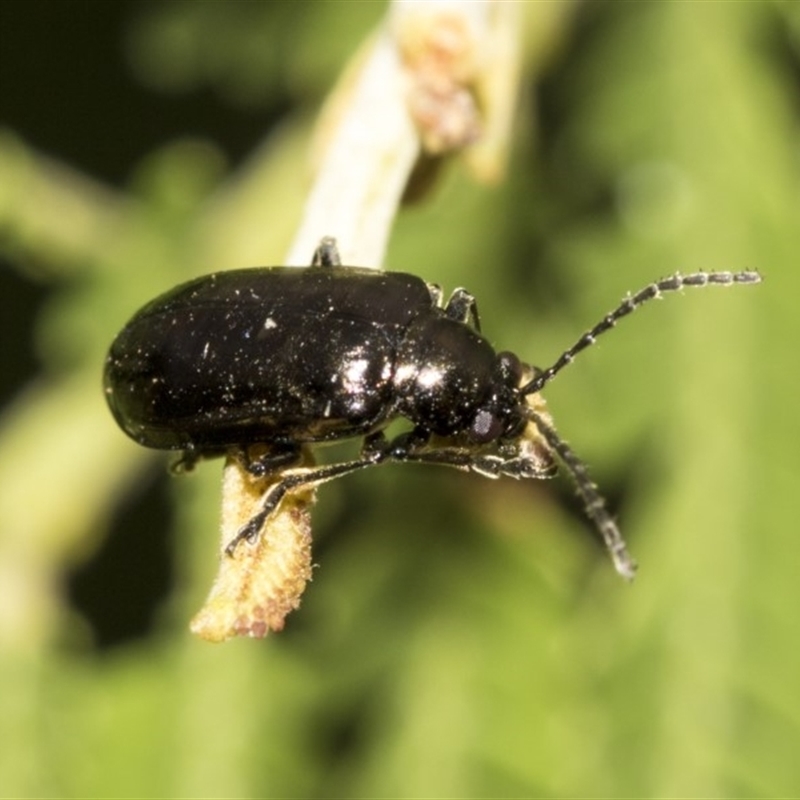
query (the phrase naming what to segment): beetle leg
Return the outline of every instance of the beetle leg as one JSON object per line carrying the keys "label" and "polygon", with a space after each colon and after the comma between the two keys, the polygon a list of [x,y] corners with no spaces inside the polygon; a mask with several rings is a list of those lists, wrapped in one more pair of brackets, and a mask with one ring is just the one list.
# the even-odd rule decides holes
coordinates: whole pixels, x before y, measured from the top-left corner
{"label": "beetle leg", "polygon": [[432,306],[438,308],[442,307],[443,295],[443,291],[440,285],[433,283],[427,282],[426,285],[430,294]]}
{"label": "beetle leg", "polygon": [[253,448],[242,448],[238,450],[237,455],[240,461],[249,474],[257,478],[262,478],[270,474],[275,473],[286,467],[299,463],[301,456],[299,446],[291,444],[277,444],[269,446],[264,452],[253,454]]}
{"label": "beetle leg", "polygon": [[[365,437],[359,457],[354,460],[316,467],[287,470],[279,480],[268,489],[261,508],[239,531],[232,541],[226,546],[225,551],[228,555],[232,555],[237,545],[243,540],[253,541],[257,538],[268,518],[276,509],[287,492],[304,485],[320,484],[357,471],[389,461],[405,461],[404,455],[413,445],[418,446],[429,437],[416,431],[402,434],[389,442],[381,430]],[[250,471],[250,465],[244,464]]]}
{"label": "beetle leg", "polygon": [[504,462],[502,458],[493,454],[477,455],[469,447],[441,447],[433,449],[416,451],[412,450],[405,453],[397,452],[393,460],[406,462],[421,463],[448,466],[466,471],[474,471],[491,478],[499,478],[503,473],[502,466]]}
{"label": "beetle leg", "polygon": [[441,448],[424,452],[407,454],[402,460],[408,462],[432,464],[443,466],[448,466],[466,471],[474,472],[488,478],[496,479],[513,473],[508,471],[508,461],[502,457],[495,454],[476,454],[468,448],[451,447],[453,448]]}
{"label": "beetle leg", "polygon": [[464,323],[471,322],[474,329],[479,333],[481,329],[476,300],[472,294],[462,288],[457,288],[453,292],[444,308],[447,317],[456,321]]}
{"label": "beetle leg", "polygon": [[517,449],[512,457],[496,453],[477,453],[470,447],[448,446],[428,448],[430,434],[422,429],[414,429],[390,440],[380,431],[365,438],[360,457],[354,460],[316,467],[288,470],[267,492],[260,510],[239,531],[224,550],[230,557],[242,540],[255,541],[269,517],[277,508],[287,492],[305,485],[320,484],[366,468],[390,462],[397,463],[417,462],[448,466],[494,478],[509,476],[517,478],[542,478],[552,476],[552,470],[543,468]]}
{"label": "beetle leg", "polygon": [[366,435],[363,441],[358,460],[367,460],[379,462],[385,458],[385,454],[388,446],[388,442],[382,430]]}
{"label": "beetle leg", "polygon": [[242,540],[255,541],[269,517],[276,509],[287,492],[305,485],[320,484],[362,469],[382,463],[390,457],[388,451],[381,447],[376,447],[358,459],[317,467],[288,470],[279,481],[272,485],[266,494],[260,511],[253,516],[238,532],[232,541],[226,546],[225,551],[228,555],[232,555],[236,547]]}
{"label": "beetle leg", "polygon": [[335,237],[326,236],[321,239],[319,245],[314,252],[311,266],[336,267],[341,266],[341,259]]}
{"label": "beetle leg", "polygon": [[552,457],[541,448],[524,448],[518,444],[491,451],[467,445],[429,445],[430,435],[416,428],[411,432],[399,435],[385,446],[387,453],[384,460],[434,464],[475,472],[489,478],[510,477],[518,479],[542,479],[552,477],[556,471]]}
{"label": "beetle leg", "polygon": [[193,471],[199,461],[203,459],[204,455],[195,450],[187,450],[181,453],[178,459],[171,463],[169,467],[170,472],[174,475],[179,475]]}
{"label": "beetle leg", "polygon": [[170,464],[169,470],[174,475],[179,475],[193,471],[199,462],[205,459],[218,457],[224,454],[224,450],[206,450],[190,449],[188,448],[181,453],[180,457]]}
{"label": "beetle leg", "polygon": [[411,460],[410,456],[414,453],[423,451],[429,444],[432,435],[425,428],[416,427],[414,429],[400,434],[384,445],[385,453],[385,460],[389,460],[400,462]]}

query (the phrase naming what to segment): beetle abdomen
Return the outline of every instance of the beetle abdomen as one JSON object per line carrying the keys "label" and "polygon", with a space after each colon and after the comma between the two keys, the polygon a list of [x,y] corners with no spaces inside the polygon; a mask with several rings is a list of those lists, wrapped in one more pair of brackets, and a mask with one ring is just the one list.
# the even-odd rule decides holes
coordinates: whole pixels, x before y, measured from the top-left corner
{"label": "beetle abdomen", "polygon": [[249,441],[315,441],[359,435],[379,424],[393,412],[391,379],[397,343],[413,316],[432,304],[426,284],[414,276],[368,270],[319,268],[248,269],[215,274],[181,286],[145,306],[126,326],[112,345],[105,367],[105,389],[113,412],[122,429],[143,445],[165,449],[226,447]]}

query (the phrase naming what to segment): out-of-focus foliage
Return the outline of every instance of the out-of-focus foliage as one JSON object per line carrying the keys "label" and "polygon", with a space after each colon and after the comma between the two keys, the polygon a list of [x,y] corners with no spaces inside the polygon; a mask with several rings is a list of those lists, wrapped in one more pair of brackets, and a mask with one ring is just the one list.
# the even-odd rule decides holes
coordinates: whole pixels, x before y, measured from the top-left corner
{"label": "out-of-focus foliage", "polygon": [[[186,479],[163,480],[164,460],[129,443],[112,424],[98,386],[103,355],[115,331],[141,303],[188,276],[226,267],[279,262],[297,221],[308,180],[305,163],[312,112],[383,10],[376,3],[180,3],[131,5],[118,29],[78,16],[57,31],[75,45],[67,62],[49,61],[34,37],[52,26],[57,4],[29,4],[41,17],[38,29],[20,3],[0,6],[0,51],[10,47],[24,18],[29,55],[50,68],[41,85],[26,85],[23,74],[0,67],[0,240],[4,408],[0,428],[0,796],[261,797],[791,796],[800,788],[799,538],[795,535],[798,425],[796,363],[800,285],[800,12],[794,3],[526,3],[527,64],[509,180],[495,189],[475,186],[454,166],[428,202],[400,215],[387,265],[476,293],[487,335],[544,367],[627,291],[674,270],[760,268],[766,280],[759,288],[687,292],[641,311],[571,367],[546,391],[555,420],[609,495],[642,568],[634,586],[623,586],[589,535],[565,483],[493,482],[436,469],[388,467],[324,487],[315,515],[315,580],[280,636],[213,646],[191,639],[185,626],[207,590],[215,559],[219,464],[210,461]],[[58,86],[92,60],[92,47],[128,64],[128,85],[156,98],[176,133],[156,143],[157,118],[128,119],[104,70],[96,66],[68,108]],[[252,113],[262,132],[232,154],[221,129],[182,127],[170,110],[195,94],[222,116]],[[136,162],[128,171],[108,157],[108,184],[86,154],[106,155],[113,144]],[[26,124],[5,115],[3,95],[29,95]]]}

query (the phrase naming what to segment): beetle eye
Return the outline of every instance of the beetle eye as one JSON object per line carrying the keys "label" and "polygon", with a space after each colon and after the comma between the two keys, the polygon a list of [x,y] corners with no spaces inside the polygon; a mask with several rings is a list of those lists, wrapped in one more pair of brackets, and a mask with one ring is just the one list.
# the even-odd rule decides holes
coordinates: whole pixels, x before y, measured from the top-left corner
{"label": "beetle eye", "polygon": [[487,410],[481,410],[476,415],[472,423],[469,433],[471,441],[481,444],[496,440],[502,432],[502,425],[499,419],[491,412]]}

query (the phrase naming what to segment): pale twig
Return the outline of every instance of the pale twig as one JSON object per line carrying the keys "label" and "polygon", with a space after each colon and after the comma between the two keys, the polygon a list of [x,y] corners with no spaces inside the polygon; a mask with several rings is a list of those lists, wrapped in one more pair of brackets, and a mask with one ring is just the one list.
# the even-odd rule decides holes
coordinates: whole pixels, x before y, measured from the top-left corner
{"label": "pale twig", "polygon": [[[320,122],[321,156],[298,231],[284,261],[293,266],[307,266],[322,237],[335,237],[344,264],[381,267],[393,222],[412,172],[422,153],[435,158],[456,152],[478,141],[485,127],[496,132],[498,125],[486,126],[480,108],[489,107],[508,114],[508,102],[478,102],[480,85],[499,86],[484,80],[486,70],[496,69],[497,24],[513,28],[512,15],[497,13],[497,4],[481,0],[469,4],[434,0],[424,3],[395,2],[385,23],[360,54],[329,102]],[[193,621],[192,631],[215,642],[237,635],[262,636],[283,626],[284,616],[298,605],[305,584],[311,575],[309,509],[315,494],[307,487],[287,493],[254,542],[240,542],[231,556],[224,551],[247,520],[259,510],[264,495],[280,476],[253,479],[240,459],[233,453],[226,462],[224,473],[220,572],[205,606]]]}

